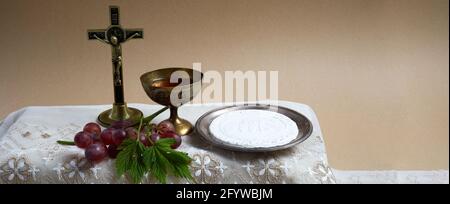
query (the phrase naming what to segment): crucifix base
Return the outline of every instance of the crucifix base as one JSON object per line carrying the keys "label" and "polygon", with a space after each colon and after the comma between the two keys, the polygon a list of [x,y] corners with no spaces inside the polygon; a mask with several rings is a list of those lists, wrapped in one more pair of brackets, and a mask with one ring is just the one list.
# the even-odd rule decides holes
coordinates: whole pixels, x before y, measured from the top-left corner
{"label": "crucifix base", "polygon": [[138,124],[143,116],[143,114],[140,110],[133,108],[128,108],[126,104],[113,104],[113,108],[103,112],[99,115],[97,120],[101,125],[105,127],[109,127],[113,122],[124,120],[131,122],[134,126]]}

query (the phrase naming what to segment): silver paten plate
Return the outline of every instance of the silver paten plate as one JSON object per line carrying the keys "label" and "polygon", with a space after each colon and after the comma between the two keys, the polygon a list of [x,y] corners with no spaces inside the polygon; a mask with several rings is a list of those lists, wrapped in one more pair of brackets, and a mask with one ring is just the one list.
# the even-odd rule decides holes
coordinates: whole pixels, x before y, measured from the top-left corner
{"label": "silver paten plate", "polygon": [[[214,145],[221,148],[235,151],[248,152],[267,152],[280,150],[284,149],[289,148],[302,142],[306,140],[311,134],[313,130],[312,123],[303,115],[293,110],[284,107],[265,105],[239,105],[235,106],[231,106],[217,109],[210,111],[206,113],[197,120],[195,127],[196,131],[201,138]],[[211,133],[210,129],[210,125],[214,119],[225,113],[240,110],[262,110],[276,112],[282,114],[286,116],[296,123],[298,130],[298,134],[296,138],[290,142],[286,144],[278,146],[264,147],[259,147],[251,148],[229,143],[221,140],[216,137]]]}

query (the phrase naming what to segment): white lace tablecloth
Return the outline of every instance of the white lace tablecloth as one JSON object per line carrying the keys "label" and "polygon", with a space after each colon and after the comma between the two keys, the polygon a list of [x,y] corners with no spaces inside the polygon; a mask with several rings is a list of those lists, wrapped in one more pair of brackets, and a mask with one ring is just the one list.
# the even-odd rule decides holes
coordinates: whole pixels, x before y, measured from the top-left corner
{"label": "white lace tablecloth", "polygon": [[[125,177],[117,178],[115,174],[115,167],[114,160],[109,159],[92,167],[84,158],[84,151],[76,147],[57,145],[56,140],[73,140],[74,135],[81,130],[84,124],[94,121],[99,113],[111,106],[64,106],[60,107],[27,107],[9,115],[0,126],[0,183],[129,183]],[[306,141],[290,149],[269,153],[242,153],[219,149],[201,141],[196,135],[183,137],[183,143],[179,149],[188,153],[193,159],[190,169],[197,183],[335,183],[335,178],[328,164],[325,148],[319,123],[313,110],[305,105],[291,102],[279,101],[278,105],[298,111],[310,119],[313,124],[313,133]],[[223,106],[225,104],[203,104],[201,105],[184,105],[179,111],[180,115],[194,124],[201,115],[210,110]],[[148,115],[160,109],[159,105],[131,104],[128,106],[138,108]],[[154,122],[158,122],[168,118],[168,110],[155,119]],[[186,181],[169,178],[170,183],[186,183]],[[148,175],[143,183],[156,183]]]}

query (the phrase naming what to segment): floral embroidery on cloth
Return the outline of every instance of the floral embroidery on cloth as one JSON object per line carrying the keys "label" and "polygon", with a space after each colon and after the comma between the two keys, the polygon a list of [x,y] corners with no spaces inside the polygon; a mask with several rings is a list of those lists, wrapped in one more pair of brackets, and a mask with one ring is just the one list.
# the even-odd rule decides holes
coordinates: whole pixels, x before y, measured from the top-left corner
{"label": "floral embroidery on cloth", "polygon": [[286,170],[286,166],[284,165],[279,161],[275,159],[271,158],[272,159],[259,159],[255,161],[248,161],[245,165],[241,165],[251,177],[256,179],[255,182],[263,184],[278,183],[283,183],[283,180],[286,174],[284,173],[288,170]]}
{"label": "floral embroidery on cloth", "polygon": [[5,163],[0,167],[0,177],[2,181],[2,182],[9,183],[27,183],[30,178],[30,174],[32,174],[34,178],[35,176],[38,171],[35,167],[31,170],[29,165],[23,157],[19,157],[21,158],[11,158]]}
{"label": "floral embroidery on cloth", "polygon": [[217,183],[222,176],[223,176],[224,172],[228,167],[223,164],[223,163],[212,158],[212,156],[208,154],[203,154],[199,153],[201,154],[194,154],[192,157],[193,160],[191,166],[193,176],[196,182],[196,183],[200,183],[204,184],[209,183]]}
{"label": "floral embroidery on cloth", "polygon": [[312,168],[313,169],[309,168],[309,173],[313,176],[322,184],[336,184],[336,181],[334,177],[332,169],[327,165],[324,163],[319,163]]}
{"label": "floral embroidery on cloth", "polygon": [[67,183],[83,183],[86,181],[87,177],[92,176],[94,177],[93,173],[99,173],[96,171],[92,171],[93,165],[89,162],[83,157],[73,157],[68,159],[65,163],[61,164],[59,164],[53,169],[57,175],[59,180],[63,180]]}

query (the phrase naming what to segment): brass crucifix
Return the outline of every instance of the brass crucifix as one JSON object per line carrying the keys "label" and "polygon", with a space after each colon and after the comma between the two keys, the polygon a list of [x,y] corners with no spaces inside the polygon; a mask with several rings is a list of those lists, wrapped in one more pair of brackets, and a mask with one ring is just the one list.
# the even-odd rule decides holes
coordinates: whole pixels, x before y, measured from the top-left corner
{"label": "brass crucifix", "polygon": [[124,29],[120,26],[119,17],[119,7],[115,6],[110,6],[110,17],[111,25],[106,29],[88,30],[88,40],[98,40],[111,46],[112,52],[113,77],[114,93],[114,101],[113,108],[102,113],[98,117],[98,122],[104,126],[108,126],[115,121],[126,120],[132,122],[134,124],[138,123],[140,119],[143,115],[141,111],[133,108],[128,108],[124,98],[123,73],[122,67],[123,63],[121,44],[131,39],[143,39],[143,29]]}

